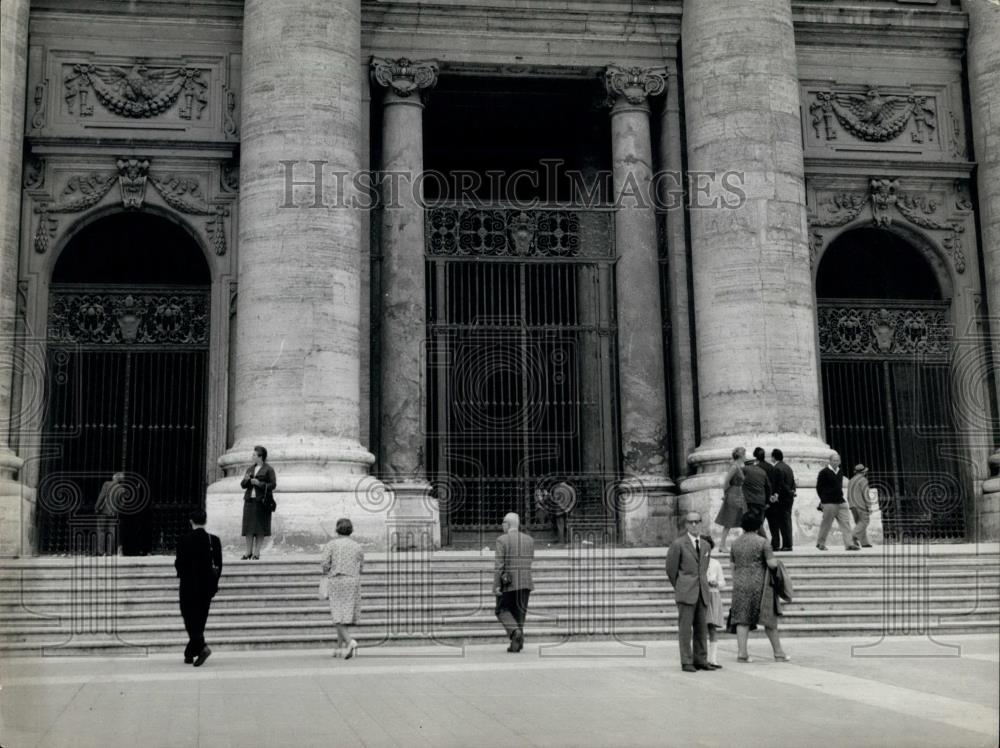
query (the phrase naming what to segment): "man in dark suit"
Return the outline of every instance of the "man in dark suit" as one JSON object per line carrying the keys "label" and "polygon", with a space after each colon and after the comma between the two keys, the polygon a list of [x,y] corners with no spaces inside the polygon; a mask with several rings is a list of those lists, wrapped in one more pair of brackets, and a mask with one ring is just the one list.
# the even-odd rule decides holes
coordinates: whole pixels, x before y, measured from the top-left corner
{"label": "man in dark suit", "polygon": [[[767,493],[762,518],[768,518],[768,526],[771,531],[772,548],[776,548],[775,544],[775,534],[770,522],[770,518],[777,508],[778,500],[778,485],[781,478],[774,466],[767,462],[765,449],[758,446],[753,453],[755,464],[763,470],[767,476]],[[762,530],[758,533],[766,537]]]}
{"label": "man in dark suit", "polygon": [[709,550],[706,543],[699,537],[701,518],[698,512],[689,512],[685,518],[685,532],[675,539],[669,548],[666,559],[666,573],[675,591],[675,601],[679,612],[678,637],[682,670],[688,672],[719,669],[720,666],[709,664],[707,656],[707,605],[710,593],[707,577]]}
{"label": "man in dark suit", "polygon": [[774,461],[772,474],[776,476],[774,488],[777,494],[777,502],[769,507],[767,517],[771,538],[772,548],[776,551],[793,551],[792,509],[797,489],[792,469],[783,460],[783,451],[777,448],[772,450],[771,456]]}
{"label": "man in dark suit", "polygon": [[846,550],[853,551],[860,550],[853,537],[850,522],[850,514],[844,498],[843,485],[844,475],[841,469],[841,458],[837,452],[832,452],[827,466],[820,471],[817,477],[816,489],[820,502],[820,508],[823,514],[817,540],[817,548],[822,551],[826,551],[826,539],[835,519],[841,531]]}
{"label": "man in dark suit", "polygon": [[196,509],[189,516],[192,531],[178,542],[175,563],[176,573],[180,580],[179,587],[180,608],[189,639],[184,655],[184,662],[199,667],[212,654],[204,639],[204,631],[212,598],[216,594],[222,567],[221,543],[218,537],[205,532],[206,514],[203,509]]}
{"label": "man in dark suit", "polygon": [[[757,459],[747,461],[744,470],[744,482],[742,487],[744,499],[746,503],[746,513],[751,514],[763,522],[767,508],[774,493],[769,475],[766,469],[762,467]],[[759,529],[758,534],[766,538],[763,530]],[[763,453],[762,449],[756,448],[755,455],[759,451]]]}
{"label": "man in dark suit", "polygon": [[497,597],[496,616],[503,625],[511,642],[507,651],[516,653],[523,649],[523,627],[528,606],[529,595],[533,587],[531,568],[533,559],[533,539],[519,530],[519,516],[515,513],[508,513],[502,521],[503,533],[496,542],[494,578],[493,589]]}

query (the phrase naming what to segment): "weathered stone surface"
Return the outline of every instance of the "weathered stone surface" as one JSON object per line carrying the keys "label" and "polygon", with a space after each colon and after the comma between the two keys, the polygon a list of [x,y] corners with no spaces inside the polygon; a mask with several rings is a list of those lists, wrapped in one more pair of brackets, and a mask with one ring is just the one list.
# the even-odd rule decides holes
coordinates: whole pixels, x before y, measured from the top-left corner
{"label": "weathered stone surface", "polygon": [[709,515],[721,499],[721,479],[733,446],[781,448],[799,477],[800,499],[809,503],[809,487],[830,449],[819,439],[821,407],[815,337],[814,296],[805,227],[804,171],[800,136],[795,45],[789,0],[725,0],[709,3],[692,0],[685,3],[682,29],[685,85],[701,95],[685,95],[689,165],[692,170],[717,174],[732,170],[743,173],[744,202],[734,207],[706,207],[690,211],[701,430],[702,442],[689,459],[701,473],[683,482],[684,493],[697,493],[682,502]]}
{"label": "weathered stone surface", "polygon": [[[987,298],[990,313],[989,328],[992,340],[994,381],[1000,386],[1000,3],[990,0],[964,0],[963,6],[969,15],[968,68],[973,138],[978,169],[979,213],[983,244],[982,249],[986,276]],[[980,540],[1000,538],[1000,479],[985,481],[979,522]],[[991,462],[1000,463],[999,446]]]}

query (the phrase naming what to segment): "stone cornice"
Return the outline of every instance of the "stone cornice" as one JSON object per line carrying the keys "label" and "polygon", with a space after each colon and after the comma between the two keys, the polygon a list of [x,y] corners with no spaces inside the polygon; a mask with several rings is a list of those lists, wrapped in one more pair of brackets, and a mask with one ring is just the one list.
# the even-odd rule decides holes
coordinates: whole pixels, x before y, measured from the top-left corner
{"label": "stone cornice", "polygon": [[793,5],[793,19],[797,44],[820,44],[833,46],[872,47],[876,53],[895,48],[911,51],[916,47],[931,47],[940,52],[963,50],[968,26],[968,16],[957,8],[940,9],[935,6],[926,6],[888,2],[859,4],[856,0],[840,3],[797,0]]}

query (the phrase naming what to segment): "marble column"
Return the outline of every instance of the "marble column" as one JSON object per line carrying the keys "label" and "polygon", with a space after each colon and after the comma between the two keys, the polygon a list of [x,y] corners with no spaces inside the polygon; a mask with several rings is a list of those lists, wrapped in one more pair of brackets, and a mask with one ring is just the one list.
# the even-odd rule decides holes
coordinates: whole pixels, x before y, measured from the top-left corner
{"label": "marble column", "polygon": [[10,427],[15,420],[11,411],[12,376],[14,372],[18,257],[27,62],[29,0],[5,0],[0,7],[0,555],[13,556],[28,552],[27,531],[33,519],[31,497],[15,476],[22,466],[22,460],[10,450]]}
{"label": "marble column", "polygon": [[[811,531],[816,513],[813,501],[815,476],[831,450],[821,439],[821,401],[816,334],[816,312],[808,246],[796,53],[790,0],[685,0],[682,25],[688,168],[705,174],[692,186],[691,227],[701,442],[688,459],[700,473],[681,484],[690,506],[713,515],[721,499],[722,475],[734,446],[779,448],[796,473],[799,489],[796,513],[799,531]],[[741,194],[725,187],[724,174],[730,172],[729,185],[742,181]]]}
{"label": "marble column", "polygon": [[[981,231],[989,316],[988,325],[992,344],[994,385],[998,388],[996,401],[1000,402],[1000,3],[989,0],[963,0],[963,7],[969,15],[969,30],[967,55],[973,139],[977,164],[978,214]],[[979,540],[1000,539],[1000,476],[995,473],[1000,467],[1000,444],[990,459],[994,475],[984,482],[984,493],[978,512]]]}
{"label": "marble column", "polygon": [[239,546],[242,493],[238,486],[255,444],[265,445],[277,474],[277,511],[273,517],[272,540],[279,550],[314,550],[333,533],[338,516],[351,518],[360,541],[384,546],[387,499],[380,483],[366,474],[374,458],[359,444],[359,305],[362,219],[350,179],[362,169],[361,81],[360,0],[247,0],[244,6],[240,187],[239,276],[235,341],[233,353],[232,446],[218,461],[227,476],[209,488],[209,521],[228,545]]}
{"label": "marble column", "polygon": [[418,176],[423,170],[423,92],[432,88],[437,82],[437,65],[433,62],[374,58],[371,64],[372,81],[384,88],[381,168],[385,176],[381,214],[381,427],[380,464],[382,477],[394,499],[390,517],[391,547],[440,546],[440,527],[436,501],[430,494],[424,457],[426,434],[424,419],[426,379],[426,318],[424,252],[424,211]]}
{"label": "marble column", "polygon": [[650,520],[654,509],[673,493],[674,483],[669,477],[665,446],[667,438],[667,409],[655,207],[653,196],[653,166],[649,98],[662,93],[666,85],[665,69],[624,68],[613,65],[605,70],[604,79],[611,110],[612,160],[615,207],[615,236],[618,258],[617,273],[618,303],[617,318],[621,409],[621,448],[625,478],[621,499],[622,525],[626,542],[648,542],[656,539]]}

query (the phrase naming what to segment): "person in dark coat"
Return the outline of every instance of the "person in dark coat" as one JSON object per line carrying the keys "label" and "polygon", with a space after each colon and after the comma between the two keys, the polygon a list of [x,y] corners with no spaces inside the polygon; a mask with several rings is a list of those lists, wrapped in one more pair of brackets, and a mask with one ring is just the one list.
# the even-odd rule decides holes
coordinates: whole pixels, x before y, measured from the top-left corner
{"label": "person in dark coat", "polygon": [[[750,460],[744,467],[743,495],[747,506],[746,513],[758,518],[762,522],[773,491],[768,474],[756,460]],[[763,531],[759,529],[758,534],[764,536]]]}
{"label": "person in dark coat", "polygon": [[246,552],[240,560],[259,559],[261,539],[271,535],[271,512],[270,505],[273,500],[273,492],[276,487],[276,475],[274,469],[266,462],[267,452],[265,447],[258,445],[253,448],[253,463],[247,470],[240,486],[245,489],[242,525],[242,534],[246,539]]}
{"label": "person in dark coat", "polygon": [[792,509],[797,489],[793,471],[783,460],[783,451],[777,448],[772,450],[771,456],[774,461],[772,474],[776,476],[774,488],[777,494],[777,502],[769,507],[767,519],[771,537],[772,549],[776,551],[793,551]]}
{"label": "person in dark coat", "polygon": [[[767,476],[767,484],[769,487],[764,508],[764,512],[761,517],[763,525],[764,518],[772,516],[777,507],[778,499],[778,484],[780,480],[780,475],[776,469],[766,460],[766,453],[764,449],[758,446],[753,453],[755,464],[763,470]],[[772,548],[774,548],[775,538],[772,530],[771,537]],[[770,521],[767,526],[771,527]]]}
{"label": "person in dark coat", "polygon": [[203,509],[196,509],[190,515],[191,532],[180,540],[177,546],[175,564],[176,573],[179,580],[179,599],[181,612],[189,639],[184,651],[184,663],[200,667],[212,653],[204,638],[204,631],[212,599],[218,590],[218,583],[222,568],[222,552],[219,537],[205,532],[206,514]]}
{"label": "person in dark coat", "polygon": [[817,548],[822,551],[828,550],[825,543],[834,520],[836,520],[842,533],[845,549],[851,551],[860,550],[854,539],[850,522],[850,514],[844,496],[843,486],[844,476],[841,466],[841,458],[837,452],[832,452],[827,466],[820,471],[817,477],[816,489],[820,502],[820,508],[823,514],[817,540]]}
{"label": "person in dark coat", "polygon": [[711,594],[707,576],[711,547],[699,537],[702,518],[698,512],[689,512],[685,518],[685,532],[678,536],[669,547],[666,558],[666,572],[675,594],[675,602],[678,612],[678,640],[682,670],[686,672],[707,671],[720,669],[718,665],[711,664],[708,659],[707,639],[708,605]]}

